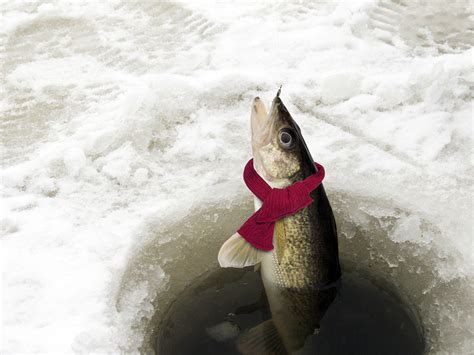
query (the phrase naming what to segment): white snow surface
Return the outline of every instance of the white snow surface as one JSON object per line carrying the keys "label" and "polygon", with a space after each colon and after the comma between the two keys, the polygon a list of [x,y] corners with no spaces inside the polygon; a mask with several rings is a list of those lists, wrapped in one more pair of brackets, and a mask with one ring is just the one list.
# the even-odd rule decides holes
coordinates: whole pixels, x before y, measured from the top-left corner
{"label": "white snow surface", "polygon": [[[2,353],[136,353],[140,351],[140,329],[130,327],[130,319],[152,317],[154,293],[165,289],[173,275],[162,270],[159,261],[145,285],[128,293],[129,306],[126,312],[116,308],[116,299],[130,254],[146,242],[150,221],[174,221],[202,203],[224,204],[247,195],[241,180],[241,171],[250,154],[249,105],[255,95],[269,103],[282,83],[282,99],[301,127],[314,158],[325,166],[327,194],[349,194],[356,201],[383,201],[404,212],[397,215],[395,225],[387,227],[390,241],[419,250],[433,250],[432,273],[442,283],[458,280],[474,284],[472,207],[473,157],[472,153],[473,27],[472,5],[468,1],[396,2],[367,0],[350,1],[139,2],[21,2],[5,1],[0,5],[1,110],[1,313]],[[466,353],[472,350],[472,314],[466,305],[453,304],[441,311],[467,331],[457,339],[447,334],[429,344],[433,352]],[[343,226],[340,238],[354,238],[350,224]],[[369,209],[369,213],[383,217],[383,211]],[[427,223],[436,233],[424,234]]]}

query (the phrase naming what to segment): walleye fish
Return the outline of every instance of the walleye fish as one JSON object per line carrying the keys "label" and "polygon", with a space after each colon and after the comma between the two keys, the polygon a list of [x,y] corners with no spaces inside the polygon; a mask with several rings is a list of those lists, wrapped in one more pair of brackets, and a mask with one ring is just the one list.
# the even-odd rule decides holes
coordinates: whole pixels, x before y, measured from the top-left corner
{"label": "walleye fish", "polygon": [[[303,347],[308,336],[318,332],[320,320],[336,296],[336,281],[340,276],[340,271],[336,225],[331,207],[322,184],[309,194],[313,200],[311,204],[294,214],[279,219],[275,225],[273,241],[274,249],[270,251],[263,251],[254,247],[237,233],[230,237],[222,246],[218,256],[221,267],[242,267],[261,264],[260,270],[272,318],[251,329],[238,340],[238,349],[245,354],[285,354],[294,352]],[[251,114],[252,144],[254,168],[261,177],[273,188],[284,188],[315,173],[316,167],[298,126],[291,116],[279,96],[279,89],[268,114],[263,102],[257,97],[252,101]],[[262,202],[255,197],[255,210],[261,207]]]}

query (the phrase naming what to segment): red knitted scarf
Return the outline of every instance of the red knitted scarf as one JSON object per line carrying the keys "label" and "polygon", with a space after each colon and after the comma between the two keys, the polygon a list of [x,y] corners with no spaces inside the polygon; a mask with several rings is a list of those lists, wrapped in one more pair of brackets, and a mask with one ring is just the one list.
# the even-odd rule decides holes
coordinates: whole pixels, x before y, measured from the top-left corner
{"label": "red knitted scarf", "polygon": [[273,249],[273,238],[275,222],[285,216],[292,215],[313,202],[310,193],[319,186],[324,178],[325,174],[323,166],[315,162],[318,171],[305,179],[297,182],[283,189],[270,187],[261,176],[258,175],[253,166],[253,158],[245,166],[243,177],[247,186],[257,198],[262,201],[262,206],[239,228],[238,232],[244,239],[255,247],[262,250],[269,251]]}

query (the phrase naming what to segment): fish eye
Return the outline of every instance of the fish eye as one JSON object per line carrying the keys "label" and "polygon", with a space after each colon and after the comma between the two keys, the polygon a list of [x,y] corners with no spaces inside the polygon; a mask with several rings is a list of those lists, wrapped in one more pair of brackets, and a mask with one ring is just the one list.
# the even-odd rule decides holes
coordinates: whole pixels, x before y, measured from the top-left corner
{"label": "fish eye", "polygon": [[279,143],[283,149],[290,149],[294,147],[295,141],[296,141],[294,132],[290,129],[286,128],[283,128],[279,133]]}

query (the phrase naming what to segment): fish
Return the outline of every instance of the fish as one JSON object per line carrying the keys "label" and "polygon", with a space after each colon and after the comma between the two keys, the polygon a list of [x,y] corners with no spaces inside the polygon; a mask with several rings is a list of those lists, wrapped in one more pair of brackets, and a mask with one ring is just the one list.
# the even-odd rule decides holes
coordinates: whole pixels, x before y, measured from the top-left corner
{"label": "fish", "polygon": [[[311,204],[292,215],[285,216],[277,221],[274,229],[273,242],[274,248],[270,251],[265,251],[255,248],[237,233],[231,236],[222,246],[218,255],[218,260],[221,267],[235,267],[240,268],[254,265],[259,268],[272,318],[245,332],[237,341],[237,349],[244,354],[290,354],[303,347],[308,337],[318,333],[321,319],[337,295],[341,271],[340,267],[336,224],[332,209],[322,183],[321,184],[309,194],[313,200]],[[251,139],[254,169],[272,188],[284,188],[317,172],[313,159],[299,127],[280,98],[281,86],[268,111],[259,96],[254,98],[251,105]],[[255,197],[255,210],[259,209],[263,203]]]}

